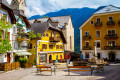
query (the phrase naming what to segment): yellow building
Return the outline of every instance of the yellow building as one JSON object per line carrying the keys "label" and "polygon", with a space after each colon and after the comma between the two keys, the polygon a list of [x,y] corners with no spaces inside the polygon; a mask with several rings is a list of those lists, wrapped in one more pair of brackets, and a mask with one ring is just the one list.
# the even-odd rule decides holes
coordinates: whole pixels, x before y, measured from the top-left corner
{"label": "yellow building", "polygon": [[94,50],[94,43],[96,40],[97,46],[97,54],[98,58],[106,58],[110,60],[111,61],[115,61],[116,59],[120,59],[120,37],[119,39],[120,35],[120,8],[110,5],[109,6],[105,6],[99,7],[91,17],[81,26],[80,27],[80,50],[82,51],[83,55],[83,57],[84,59],[93,58],[92,52],[93,54]]}
{"label": "yellow building", "polygon": [[[45,22],[41,23],[37,21],[36,21],[32,24],[31,25],[31,31],[34,31],[34,34],[40,33],[42,36],[38,43],[38,64],[43,61],[48,63],[54,61],[52,60],[57,60],[64,59],[64,45],[66,42],[66,41],[62,32],[61,29],[60,30],[57,26],[53,25],[59,23],[57,22],[53,22],[50,18],[50,22]],[[38,40],[34,39],[31,41],[32,45],[31,44],[32,49],[36,49],[36,41]]]}

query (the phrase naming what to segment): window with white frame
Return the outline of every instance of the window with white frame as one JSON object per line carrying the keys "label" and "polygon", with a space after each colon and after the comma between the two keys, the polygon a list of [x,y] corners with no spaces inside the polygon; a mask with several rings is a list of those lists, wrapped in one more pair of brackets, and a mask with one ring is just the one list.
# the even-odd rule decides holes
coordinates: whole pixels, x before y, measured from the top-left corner
{"label": "window with white frame", "polygon": [[91,21],[91,25],[95,24],[94,23],[94,21]]}
{"label": "window with white frame", "polygon": [[85,36],[89,36],[89,32],[85,32]]}
{"label": "window with white frame", "polygon": [[100,31],[96,31],[96,37],[100,37]]}
{"label": "window with white frame", "polygon": [[99,41],[96,42],[97,45],[96,46],[97,48],[101,48],[101,42]]}
{"label": "window with white frame", "polygon": [[86,48],[87,47],[89,47],[89,42],[87,40],[85,43]]}
{"label": "window with white frame", "polygon": [[101,21],[100,18],[97,18],[97,22],[100,22]]}
{"label": "window with white frame", "polygon": [[115,30],[108,30],[108,35],[115,35]]}
{"label": "window with white frame", "polygon": [[113,21],[113,17],[109,17],[109,21]]}
{"label": "window with white frame", "polygon": [[114,41],[108,41],[108,46],[116,46],[116,42]]}

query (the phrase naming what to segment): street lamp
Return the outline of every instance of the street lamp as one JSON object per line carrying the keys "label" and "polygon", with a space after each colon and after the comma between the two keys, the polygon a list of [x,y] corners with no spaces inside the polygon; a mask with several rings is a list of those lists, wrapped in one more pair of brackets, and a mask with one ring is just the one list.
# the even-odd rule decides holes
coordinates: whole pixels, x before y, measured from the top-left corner
{"label": "street lamp", "polygon": [[37,40],[36,46],[36,50],[37,58],[37,66],[38,64],[38,44],[40,41],[41,40]]}

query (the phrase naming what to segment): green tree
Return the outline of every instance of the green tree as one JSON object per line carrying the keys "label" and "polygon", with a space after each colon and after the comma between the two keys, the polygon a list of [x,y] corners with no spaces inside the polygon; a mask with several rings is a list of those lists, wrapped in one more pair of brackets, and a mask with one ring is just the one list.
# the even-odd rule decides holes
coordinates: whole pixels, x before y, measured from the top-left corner
{"label": "green tree", "polygon": [[[6,22],[5,17],[4,15],[0,21],[0,53],[8,53],[6,52],[11,50],[11,45],[9,39],[8,30],[12,28],[12,24],[11,26],[10,22]],[[4,34],[4,35],[3,36],[3,34]]]}

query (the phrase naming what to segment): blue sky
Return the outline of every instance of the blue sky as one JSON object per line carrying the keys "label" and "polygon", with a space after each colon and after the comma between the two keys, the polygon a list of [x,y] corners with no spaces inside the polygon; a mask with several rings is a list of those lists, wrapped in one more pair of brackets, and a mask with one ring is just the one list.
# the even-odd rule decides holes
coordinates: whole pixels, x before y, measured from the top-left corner
{"label": "blue sky", "polygon": [[[42,15],[46,13],[51,12],[57,11],[62,9],[71,8],[80,8],[85,7],[96,8],[100,6],[109,5],[113,5],[119,7],[120,7],[120,0],[26,0],[27,8],[27,15],[25,16],[30,17],[34,15]],[[6,0],[10,3],[12,1],[10,0]]]}

